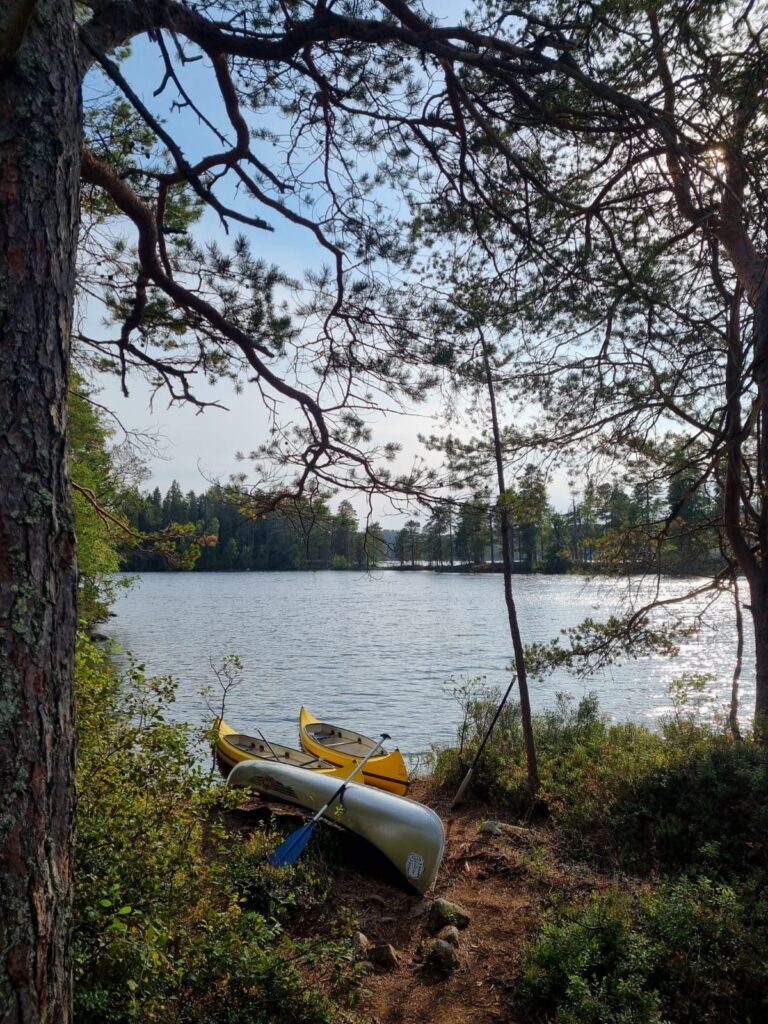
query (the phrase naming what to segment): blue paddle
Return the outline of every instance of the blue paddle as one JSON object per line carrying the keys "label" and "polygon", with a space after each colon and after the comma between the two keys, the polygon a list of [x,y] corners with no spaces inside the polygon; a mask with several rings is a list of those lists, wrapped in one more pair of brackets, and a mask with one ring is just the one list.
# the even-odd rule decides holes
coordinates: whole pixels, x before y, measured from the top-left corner
{"label": "blue paddle", "polygon": [[312,818],[309,822],[290,835],[275,851],[268,860],[273,867],[286,867],[292,865],[298,858],[308,843],[318,820],[343,793],[348,783],[358,774],[369,759],[383,746],[384,742],[391,737],[387,734],[381,734],[380,740],[356,766],[347,778],[327,802]]}

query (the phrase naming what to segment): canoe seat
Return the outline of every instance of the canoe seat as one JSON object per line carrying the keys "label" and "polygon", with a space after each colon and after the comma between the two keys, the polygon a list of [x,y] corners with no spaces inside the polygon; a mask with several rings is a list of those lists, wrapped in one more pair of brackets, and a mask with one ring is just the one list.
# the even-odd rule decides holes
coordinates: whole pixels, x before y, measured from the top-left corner
{"label": "canoe seat", "polygon": [[253,751],[260,750],[262,751],[266,749],[264,745],[255,741],[252,737],[245,735],[234,735],[230,734],[225,737],[226,741],[240,749]]}
{"label": "canoe seat", "polygon": [[307,760],[299,763],[298,766],[304,768],[332,767],[329,762],[323,762],[320,758],[312,756]]}
{"label": "canoe seat", "polygon": [[356,757],[363,757],[370,749],[370,747],[353,741],[343,741],[343,742],[326,746],[332,746],[341,753]]}
{"label": "canoe seat", "polygon": [[331,730],[323,729],[316,729],[311,726],[307,727],[307,732],[315,738],[318,742],[325,743],[338,733]]}

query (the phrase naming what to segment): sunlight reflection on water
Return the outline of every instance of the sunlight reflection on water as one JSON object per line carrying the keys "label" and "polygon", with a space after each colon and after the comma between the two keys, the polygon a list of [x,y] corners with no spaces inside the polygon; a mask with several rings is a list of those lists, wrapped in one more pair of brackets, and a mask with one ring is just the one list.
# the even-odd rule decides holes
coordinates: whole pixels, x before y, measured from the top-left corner
{"label": "sunlight reflection on water", "polygon": [[[296,744],[298,706],[304,702],[316,715],[375,734],[387,730],[404,752],[417,753],[454,738],[460,709],[445,687],[448,681],[484,675],[489,683],[506,686],[511,655],[501,576],[385,572],[369,576],[352,573],[158,573],[141,575],[131,590],[120,594],[106,632],[155,674],[172,674],[179,683],[177,717],[200,723],[210,717],[199,691],[214,680],[210,663],[231,652],[243,658],[246,680],[228,700],[227,717],[244,732],[261,727],[269,738]],[[676,659],[651,657],[613,667],[601,675],[579,681],[561,672],[531,685],[533,710],[551,707],[558,691],[578,698],[594,690],[599,694],[601,709],[615,719],[652,722],[670,711],[669,681],[684,672],[711,672],[717,678],[712,690],[715,707],[727,708],[735,647],[732,598],[725,594],[710,611],[710,623],[684,642]],[[519,576],[514,585],[524,642],[547,640],[589,616],[601,621],[617,610],[628,582],[604,579],[588,582],[573,576]],[[747,629],[742,695],[745,724],[754,698],[753,652]],[[664,581],[663,596],[683,594],[696,580]],[[675,615],[691,610],[676,605]]]}

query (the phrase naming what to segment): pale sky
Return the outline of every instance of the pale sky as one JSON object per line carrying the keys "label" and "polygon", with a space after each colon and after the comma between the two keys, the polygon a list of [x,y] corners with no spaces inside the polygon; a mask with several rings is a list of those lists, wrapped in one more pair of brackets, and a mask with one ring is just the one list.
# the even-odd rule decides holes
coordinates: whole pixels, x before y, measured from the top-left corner
{"label": "pale sky", "polygon": [[[129,380],[130,398],[124,398],[116,381],[105,381],[100,401],[114,409],[126,426],[158,435],[160,454],[147,460],[151,478],[142,486],[165,491],[175,478],[183,490],[204,491],[212,479],[226,481],[232,473],[248,471],[248,464],[236,460],[236,452],[254,450],[266,437],[268,420],[256,389],[246,387],[240,395],[227,383],[216,385],[215,398],[228,407],[227,411],[210,408],[201,413],[189,406],[169,406],[161,393],[150,411],[149,393],[141,379]],[[174,137],[191,162],[201,155],[210,138],[208,130],[200,131],[196,117],[168,109],[177,95],[170,85],[158,99],[152,96],[163,76],[153,48],[139,39],[123,71],[145,103],[173,129]],[[310,233],[274,215],[267,217],[276,229],[272,233],[249,231],[255,252],[288,274],[299,278],[306,269],[326,262]],[[413,416],[380,415],[372,426],[377,440],[397,441],[404,447],[396,469],[406,470],[421,453],[416,434],[437,431],[438,399],[413,409]],[[186,65],[184,83],[206,114],[215,122],[226,123],[207,60]],[[227,245],[218,218],[209,211],[195,229],[197,238],[219,240],[224,249]],[[450,0],[441,0],[439,10],[446,21],[457,21],[467,4]],[[383,501],[375,510],[383,525],[397,526],[401,518]],[[201,385],[197,390],[202,397],[213,397],[214,391]],[[567,497],[564,480],[555,484],[561,498]],[[363,504],[353,499],[360,512]],[[98,328],[91,322],[88,329]]]}

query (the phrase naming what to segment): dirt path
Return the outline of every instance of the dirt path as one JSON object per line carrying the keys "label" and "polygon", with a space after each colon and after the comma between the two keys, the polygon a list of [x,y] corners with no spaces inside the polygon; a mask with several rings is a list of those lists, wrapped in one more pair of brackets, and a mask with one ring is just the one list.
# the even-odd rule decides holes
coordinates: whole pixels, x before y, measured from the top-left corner
{"label": "dirt path", "polygon": [[[551,833],[545,828],[530,828],[504,823],[498,835],[480,829],[484,822],[504,819],[504,813],[485,806],[466,805],[451,813],[448,806],[449,798],[431,785],[430,780],[418,780],[412,788],[411,796],[433,807],[445,822],[446,851],[436,885],[426,900],[405,890],[394,870],[371,859],[376,852],[345,835],[342,866],[333,884],[330,904],[346,908],[372,945],[390,944],[397,952],[397,967],[373,970],[365,979],[367,994],[360,1007],[341,1018],[350,1024],[514,1024],[524,1024],[525,1019],[515,1007],[514,993],[518,981],[522,949],[552,895],[570,896],[606,887],[608,879],[559,860]],[[419,947],[431,936],[425,911],[434,897],[442,897],[463,907],[470,914],[470,925],[460,933],[458,968],[448,975],[436,973],[424,966]],[[293,808],[256,801],[249,811],[236,813],[239,828],[250,828],[259,813],[275,813],[286,820],[278,822],[289,829],[302,820]]]}
{"label": "dirt path", "polygon": [[497,836],[479,830],[484,821],[501,817],[482,807],[464,807],[454,814],[448,811],[446,798],[430,789],[429,782],[419,781],[412,795],[438,810],[446,826],[446,852],[436,886],[429,897],[441,896],[462,906],[471,915],[471,923],[460,935],[458,969],[445,977],[423,967],[418,948],[429,935],[425,913],[427,902],[375,877],[354,869],[343,871],[337,885],[338,896],[356,914],[362,931],[373,944],[390,943],[398,953],[398,968],[373,972],[365,982],[370,994],[362,1009],[348,1019],[363,1024],[489,1024],[500,1021],[524,1024],[515,1010],[512,995],[519,968],[521,949],[551,893],[592,889],[600,882],[589,874],[560,867],[548,831],[511,826]]}

